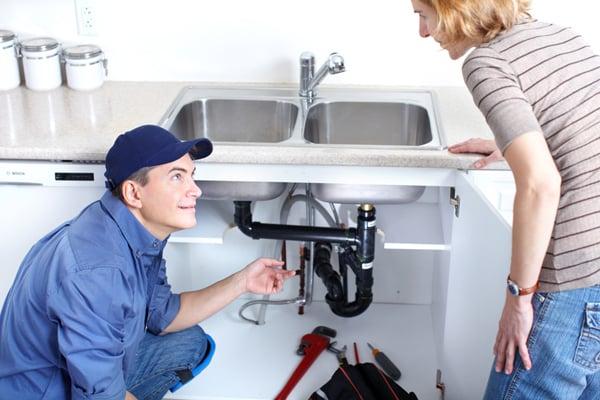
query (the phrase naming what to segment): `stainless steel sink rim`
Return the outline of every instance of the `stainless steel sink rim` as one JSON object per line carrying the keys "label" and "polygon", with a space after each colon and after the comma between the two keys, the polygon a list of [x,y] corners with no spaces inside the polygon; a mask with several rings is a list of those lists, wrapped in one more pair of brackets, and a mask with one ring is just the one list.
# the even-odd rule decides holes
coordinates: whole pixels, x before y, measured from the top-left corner
{"label": "stainless steel sink rim", "polygon": [[[292,104],[298,107],[300,111],[288,139],[275,142],[260,142],[214,141],[217,145],[221,144],[231,146],[249,146],[254,145],[278,147],[283,146],[314,148],[367,149],[396,150],[443,150],[446,146],[446,140],[438,122],[437,101],[433,92],[427,90],[423,90],[340,88],[334,88],[322,87],[319,94],[309,106],[302,98],[298,96],[296,88],[288,87],[268,87],[256,86],[239,88],[203,86],[189,86],[182,89],[159,122],[160,125],[168,129],[177,115],[183,107],[192,102],[204,99],[222,100],[278,101]],[[432,142],[417,146],[390,145],[380,144],[375,145],[365,144],[322,144],[310,142],[304,138],[305,122],[309,109],[323,103],[342,102],[354,102],[352,101],[379,103],[385,102],[394,103],[404,103],[418,106],[424,108],[429,116],[432,135]]]}
{"label": "stainless steel sink rim", "polygon": [[[346,88],[320,88],[320,96],[308,101],[298,96],[296,88],[260,87],[236,88],[212,87],[186,87],[180,92],[158,124],[168,129],[172,126],[183,108],[194,102],[223,101],[265,101],[289,104],[297,109],[294,121],[290,121],[290,133],[287,139],[269,142],[261,141],[213,141],[216,145],[241,146],[247,147],[256,146],[284,147],[288,146],[319,149],[351,149],[360,151],[371,150],[440,150],[446,147],[445,138],[438,122],[436,100],[432,92],[424,90],[377,90]],[[419,145],[353,144],[333,144],[313,143],[305,138],[308,114],[316,107],[323,107],[338,103],[380,103],[401,104],[419,107],[425,110],[432,138],[429,142]],[[418,200],[425,189],[420,186],[406,186],[378,188],[372,185],[356,185],[350,191],[342,185],[328,184],[314,184],[315,196],[325,201],[341,203],[354,203],[365,201],[388,203],[404,203]],[[267,200],[278,197],[285,188],[285,184],[273,182],[263,182],[258,185],[242,185],[238,182],[211,182],[205,184],[206,198],[240,200]]]}

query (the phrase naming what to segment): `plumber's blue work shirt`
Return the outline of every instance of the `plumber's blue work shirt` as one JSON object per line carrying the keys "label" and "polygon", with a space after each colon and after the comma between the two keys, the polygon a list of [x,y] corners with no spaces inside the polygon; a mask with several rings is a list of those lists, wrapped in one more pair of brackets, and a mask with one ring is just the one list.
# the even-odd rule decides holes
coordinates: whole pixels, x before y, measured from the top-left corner
{"label": "plumber's blue work shirt", "polygon": [[159,241],[146,230],[120,200],[107,191],[100,200],[91,204],[75,218],[59,227],[36,243],[24,259],[4,304],[0,318],[0,399],[125,399],[125,378],[134,366],[136,350],[146,330],[158,334],[172,322],[179,309],[180,303],[179,295],[172,293],[166,277],[165,265],[162,254],[166,241]]}

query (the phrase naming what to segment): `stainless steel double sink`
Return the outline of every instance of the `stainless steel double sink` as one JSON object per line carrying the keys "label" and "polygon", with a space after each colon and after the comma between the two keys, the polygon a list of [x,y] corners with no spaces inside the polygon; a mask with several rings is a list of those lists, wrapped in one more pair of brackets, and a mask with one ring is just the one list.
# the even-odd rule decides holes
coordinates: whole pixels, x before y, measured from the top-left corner
{"label": "stainless steel double sink", "polygon": [[[377,90],[350,88],[320,88],[319,97],[309,101],[299,96],[295,88],[251,87],[244,88],[186,87],[179,95],[159,123],[181,139],[208,138],[217,146],[221,144],[253,146],[258,145],[279,146],[294,146],[362,149],[367,152],[375,148],[398,149],[441,150],[445,145],[445,140],[437,127],[434,103],[431,93],[427,91]],[[340,203],[404,203],[418,200],[425,187],[411,186],[313,184],[313,194],[319,200]],[[201,181],[200,185],[205,199],[260,200],[272,199],[282,194],[288,184],[277,182],[250,183],[242,182],[221,182]]]}

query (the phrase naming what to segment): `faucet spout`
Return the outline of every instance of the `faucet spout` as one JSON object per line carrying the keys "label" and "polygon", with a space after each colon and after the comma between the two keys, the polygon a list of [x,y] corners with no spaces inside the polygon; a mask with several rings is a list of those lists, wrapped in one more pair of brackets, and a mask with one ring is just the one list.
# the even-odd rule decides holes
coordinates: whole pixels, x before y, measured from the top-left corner
{"label": "faucet spout", "polygon": [[337,74],[345,71],[344,58],[337,53],[331,53],[325,63],[314,74],[314,67],[315,59],[313,54],[309,52],[303,52],[300,57],[300,96],[312,99],[317,93],[317,87],[328,74]]}

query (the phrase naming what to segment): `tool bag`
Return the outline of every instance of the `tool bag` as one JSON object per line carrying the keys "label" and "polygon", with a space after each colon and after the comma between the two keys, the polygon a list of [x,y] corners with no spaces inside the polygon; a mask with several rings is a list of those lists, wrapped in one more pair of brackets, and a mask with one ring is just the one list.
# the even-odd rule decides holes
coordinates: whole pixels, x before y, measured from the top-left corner
{"label": "tool bag", "polygon": [[339,367],[328,382],[310,396],[309,400],[418,400],[417,396],[411,392],[409,393],[397,384],[381,370],[372,363],[361,363],[354,365],[344,365]]}

